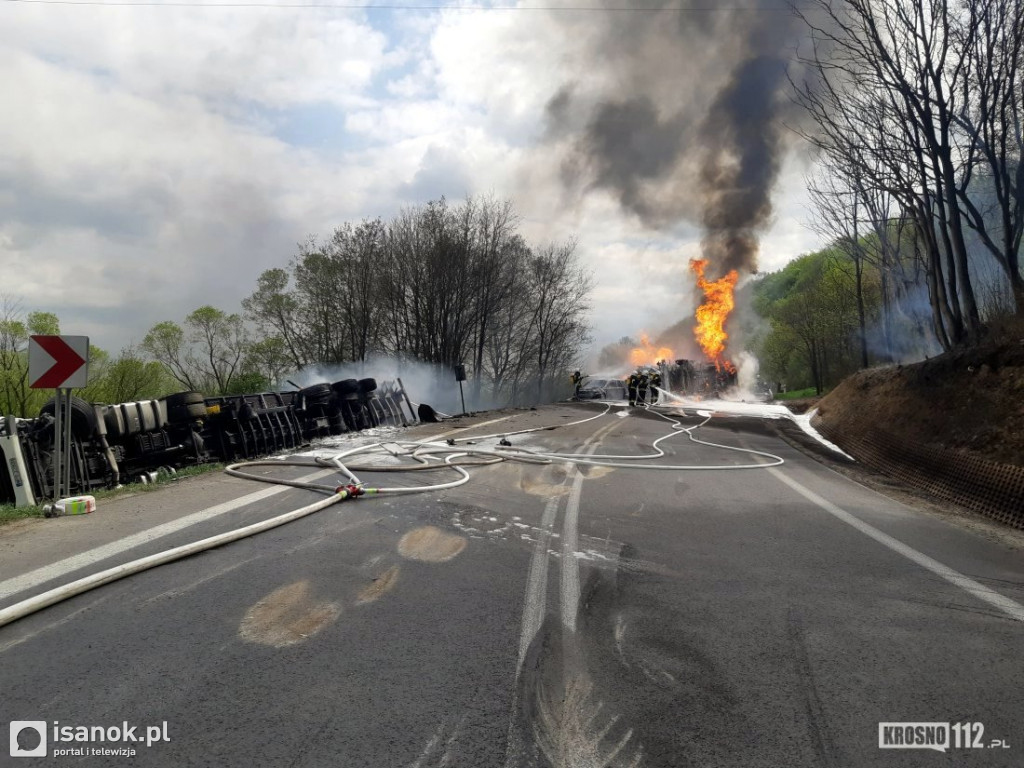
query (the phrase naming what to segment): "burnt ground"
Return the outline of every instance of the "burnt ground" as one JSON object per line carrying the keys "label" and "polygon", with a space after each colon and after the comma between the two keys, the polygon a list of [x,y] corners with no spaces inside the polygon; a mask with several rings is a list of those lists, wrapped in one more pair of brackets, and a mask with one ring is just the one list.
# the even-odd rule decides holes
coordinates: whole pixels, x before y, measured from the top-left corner
{"label": "burnt ground", "polygon": [[957,350],[913,365],[896,365],[870,369],[851,376],[818,402],[818,419],[822,425],[855,438],[881,428],[900,437],[1005,464],[1024,466],[1024,337],[971,349]]}

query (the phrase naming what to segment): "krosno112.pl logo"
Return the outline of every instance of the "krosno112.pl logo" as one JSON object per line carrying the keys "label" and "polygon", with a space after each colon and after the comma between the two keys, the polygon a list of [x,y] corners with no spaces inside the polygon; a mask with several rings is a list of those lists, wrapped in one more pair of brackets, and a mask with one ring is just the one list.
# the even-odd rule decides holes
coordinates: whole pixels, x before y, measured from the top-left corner
{"label": "krosno112.pl logo", "polygon": [[984,743],[984,724],[974,722],[952,723],[944,722],[881,722],[878,728],[878,747],[884,749],[928,749],[945,753],[948,749],[998,748],[1009,748],[1009,744],[1003,739]]}

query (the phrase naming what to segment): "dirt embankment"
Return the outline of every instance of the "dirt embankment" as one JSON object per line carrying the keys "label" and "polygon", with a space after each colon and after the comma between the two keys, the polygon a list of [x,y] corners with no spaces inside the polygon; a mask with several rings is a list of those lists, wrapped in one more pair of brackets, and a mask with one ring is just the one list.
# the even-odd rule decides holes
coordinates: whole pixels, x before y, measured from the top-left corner
{"label": "dirt embankment", "polygon": [[881,430],[911,443],[949,450],[1003,464],[1024,467],[1024,338],[1015,340],[968,350],[958,350],[918,364],[870,369],[851,376],[820,401],[816,421],[831,433],[860,438]]}

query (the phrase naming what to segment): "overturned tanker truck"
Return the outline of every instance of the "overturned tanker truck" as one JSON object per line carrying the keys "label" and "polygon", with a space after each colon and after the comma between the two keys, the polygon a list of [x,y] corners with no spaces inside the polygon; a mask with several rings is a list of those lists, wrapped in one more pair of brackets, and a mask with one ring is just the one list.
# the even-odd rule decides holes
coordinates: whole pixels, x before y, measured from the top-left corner
{"label": "overturned tanker truck", "polygon": [[[182,467],[210,462],[230,462],[298,448],[314,439],[381,426],[407,426],[418,419],[400,381],[378,383],[372,378],[319,383],[292,391],[212,397],[196,392],[180,392],[161,399],[109,405],[89,403],[79,398],[71,398],[71,493],[78,494],[131,482],[152,482],[161,473],[173,473]],[[54,399],[48,401],[34,420],[6,416],[0,423],[0,504],[28,506],[53,496]]]}

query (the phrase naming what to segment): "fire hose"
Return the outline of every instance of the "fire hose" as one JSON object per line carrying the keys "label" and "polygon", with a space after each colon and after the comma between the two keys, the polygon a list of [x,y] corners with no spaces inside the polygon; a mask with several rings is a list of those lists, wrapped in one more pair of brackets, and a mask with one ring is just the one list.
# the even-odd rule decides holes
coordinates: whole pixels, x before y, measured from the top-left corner
{"label": "fire hose", "polygon": [[[308,462],[281,460],[260,460],[241,462],[228,466],[224,471],[231,476],[330,494],[326,498],[263,521],[173,548],[89,575],[19,602],[0,610],[0,627],[83,593],[140,572],[279,527],[343,501],[365,495],[417,493],[450,489],[467,483],[471,476],[464,466],[483,466],[509,461],[543,465],[557,462],[610,467],[677,471],[754,469],[777,466],[785,462],[781,457],[765,452],[701,440],[693,435],[713,417],[710,413],[698,424],[688,427],[661,412],[652,406],[649,410],[672,424],[672,431],[652,442],[655,453],[643,455],[613,455],[546,452],[511,446],[488,448],[457,444],[552,430],[582,424],[605,416],[612,409],[610,404],[601,413],[577,421],[480,436],[452,439],[447,442],[398,440],[391,442],[408,451],[408,458],[417,463],[396,465],[345,463],[346,458],[388,450],[382,442],[359,446],[328,457],[316,457],[315,464],[338,470],[348,481],[341,485],[330,485],[255,474],[242,469],[256,467],[309,466]],[[636,462],[667,456],[658,445],[663,441],[684,432],[694,443],[766,458],[770,461],[738,465],[692,465],[640,464]],[[459,477],[451,481],[411,487],[366,487],[354,472],[407,472],[425,470],[446,470],[458,473]],[[484,457],[476,461],[454,463],[468,457]]]}

